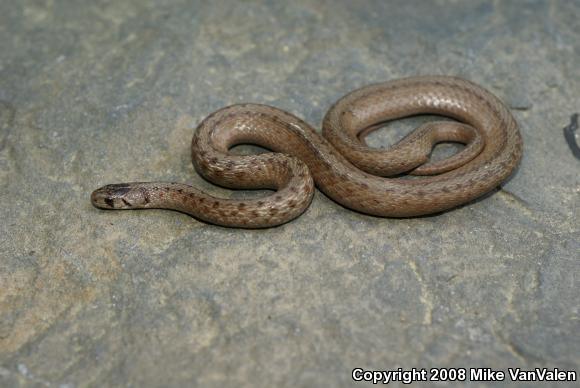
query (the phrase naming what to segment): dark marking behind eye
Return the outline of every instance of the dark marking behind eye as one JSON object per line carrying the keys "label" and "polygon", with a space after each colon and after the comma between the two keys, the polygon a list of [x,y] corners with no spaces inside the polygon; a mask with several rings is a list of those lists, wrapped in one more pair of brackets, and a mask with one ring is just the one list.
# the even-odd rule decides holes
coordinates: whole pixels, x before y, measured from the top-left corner
{"label": "dark marking behind eye", "polygon": [[110,185],[107,187],[111,196],[122,196],[131,190],[130,186],[124,185]]}
{"label": "dark marking behind eye", "polygon": [[128,201],[123,198],[121,198],[122,202],[126,205],[130,207],[132,206],[131,203],[128,202]]}
{"label": "dark marking behind eye", "polygon": [[126,183],[121,183],[117,184],[110,184],[106,186],[111,189],[127,188],[130,186]]}
{"label": "dark marking behind eye", "polygon": [[114,202],[112,198],[108,197],[104,199],[104,201],[109,207],[113,208],[114,206]]}

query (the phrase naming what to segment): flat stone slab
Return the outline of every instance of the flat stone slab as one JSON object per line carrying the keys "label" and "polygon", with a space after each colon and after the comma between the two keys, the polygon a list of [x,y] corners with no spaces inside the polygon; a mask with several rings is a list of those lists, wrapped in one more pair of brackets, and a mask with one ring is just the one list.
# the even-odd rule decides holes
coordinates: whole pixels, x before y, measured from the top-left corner
{"label": "flat stone slab", "polygon": [[[27,2],[0,2],[0,386],[61,386],[348,387],[355,384],[350,375],[354,368],[385,370],[440,367],[551,368],[580,371],[580,161],[574,158],[561,131],[580,108],[580,4],[576,2],[399,1],[199,2],[169,1]],[[505,185],[476,202],[436,216],[408,219],[383,219],[362,215],[339,206],[319,192],[305,215],[281,227],[265,230],[233,230],[205,224],[181,213],[159,210],[106,213],[90,206],[89,192],[105,183],[159,180],[187,182],[222,197],[253,195],[217,188],[196,175],[190,163],[189,141],[196,124],[215,109],[238,102],[260,102],[289,110],[318,127],[329,105],[351,90],[372,83],[419,74],[447,74],[469,78],[499,95],[513,110],[524,136],[525,150],[520,168]],[[390,145],[421,120],[415,118],[370,135],[371,145]]]}

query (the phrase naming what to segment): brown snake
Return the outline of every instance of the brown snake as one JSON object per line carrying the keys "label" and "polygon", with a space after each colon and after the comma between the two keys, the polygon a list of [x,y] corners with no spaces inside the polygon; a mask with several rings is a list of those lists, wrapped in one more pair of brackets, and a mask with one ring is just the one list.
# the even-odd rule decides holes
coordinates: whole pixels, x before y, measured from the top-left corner
{"label": "brown snake", "polygon": [[[424,76],[397,80],[365,87],[349,93],[333,105],[324,117],[321,136],[309,125],[292,114],[270,106],[254,104],[233,105],[214,112],[199,124],[192,141],[192,159],[196,170],[208,180],[222,186],[240,189],[273,189],[274,193],[265,197],[240,200],[216,198],[186,184],[161,182],[112,184],[102,187],[92,193],[91,200],[94,206],[105,209],[161,208],[182,211],[207,222],[231,227],[256,228],[276,226],[298,217],[311,203],[315,185],[329,197],[346,207],[361,212],[382,217],[404,217],[424,215],[443,211],[471,201],[495,188],[510,175],[521,159],[522,141],[517,124],[507,107],[495,96],[481,87],[462,79],[443,76]],[[365,135],[387,121],[419,114],[435,114],[449,117],[458,121],[441,121],[424,124],[389,149],[370,149],[363,140]],[[467,144],[464,149],[451,157],[439,162],[429,162],[431,150],[438,142],[456,142]],[[243,156],[231,154],[230,148],[238,144],[256,144],[275,152]],[[401,176],[385,178],[403,173],[432,176],[410,179]]]}

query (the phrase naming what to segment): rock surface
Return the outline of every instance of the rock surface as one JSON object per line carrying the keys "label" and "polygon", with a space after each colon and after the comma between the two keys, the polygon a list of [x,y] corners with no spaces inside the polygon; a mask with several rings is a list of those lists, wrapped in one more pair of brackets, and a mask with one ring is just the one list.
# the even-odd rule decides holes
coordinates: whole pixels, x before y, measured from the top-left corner
{"label": "rock surface", "polygon": [[[227,386],[272,387],[352,386],[352,368],[380,369],[446,367],[534,368],[547,366],[580,371],[580,161],[573,157],[561,133],[571,114],[580,110],[580,2],[395,1],[198,2],[180,1],[34,1],[0,2],[0,386]],[[214,187],[192,172],[188,145],[195,125],[212,111],[229,104],[250,101],[274,105],[291,111],[318,126],[328,106],[348,91],[370,83],[418,74],[448,74],[466,77],[490,89],[510,105],[521,126],[526,146],[519,171],[500,189],[478,201],[437,216],[401,220],[369,217],[344,209],[318,192],[308,211],[297,220],[275,229],[253,231],[227,229],[201,223],[183,214],[166,211],[103,212],[90,206],[89,193],[101,184],[137,180],[186,181],[219,195],[244,195]],[[371,135],[371,144],[386,145],[401,137],[409,121]]]}

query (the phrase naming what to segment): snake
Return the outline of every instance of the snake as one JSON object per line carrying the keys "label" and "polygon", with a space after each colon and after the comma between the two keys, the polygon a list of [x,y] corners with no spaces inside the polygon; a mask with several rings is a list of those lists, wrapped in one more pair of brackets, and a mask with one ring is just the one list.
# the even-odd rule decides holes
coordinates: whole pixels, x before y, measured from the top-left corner
{"label": "snake", "polygon": [[[520,162],[523,151],[523,141],[516,121],[507,106],[495,95],[471,81],[453,76],[414,76],[366,86],[349,93],[332,105],[323,118],[321,134],[296,115],[268,105],[249,103],[230,105],[211,114],[201,121],[194,132],[191,145],[193,167],[206,180],[225,188],[251,190],[270,190],[263,195],[246,199],[218,198],[188,184],[172,182],[135,182],[105,185],[91,193],[91,202],[95,207],[103,209],[168,209],[186,213],[201,221],[226,227],[249,228],[266,228],[283,224],[301,215],[310,206],[316,187],[328,197],[346,208],[373,216],[395,218],[418,217],[443,212],[471,202],[496,188],[511,175]],[[416,115],[438,115],[446,119],[425,122],[391,147],[375,148],[367,146],[366,135],[392,121]],[[434,147],[441,142],[461,143],[465,146],[453,155],[443,160],[430,160]],[[241,144],[253,144],[273,151],[244,155],[232,152],[233,147]]]}

